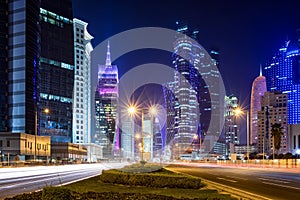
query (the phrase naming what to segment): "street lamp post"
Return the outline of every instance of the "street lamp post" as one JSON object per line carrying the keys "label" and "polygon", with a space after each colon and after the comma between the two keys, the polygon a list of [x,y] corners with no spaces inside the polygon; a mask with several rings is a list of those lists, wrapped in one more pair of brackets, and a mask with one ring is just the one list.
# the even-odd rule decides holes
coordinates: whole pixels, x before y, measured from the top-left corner
{"label": "street lamp post", "polygon": [[[246,148],[246,152],[247,160],[249,160],[249,147],[250,149],[249,145],[250,141],[249,132],[249,112],[250,111],[246,110],[246,141],[247,145]],[[237,116],[241,115],[242,113],[243,115],[243,111],[239,108],[237,108],[234,110],[234,114]]]}
{"label": "street lamp post", "polygon": [[[35,131],[35,135],[34,150],[34,162],[36,162],[37,153],[36,155],[37,147],[37,143],[38,127],[38,109],[36,105],[35,112],[35,129],[34,133]],[[42,111],[47,114],[51,111],[47,108],[46,108]]]}
{"label": "street lamp post", "polygon": [[[141,129],[141,149],[140,147],[141,155],[141,161],[145,160],[144,159],[144,132],[143,134],[144,130],[144,110],[146,109],[142,108],[141,111],[141,126],[142,124]],[[157,115],[157,108],[154,106],[150,106],[148,109],[148,111],[151,115],[152,116]],[[128,109],[128,112],[130,116],[133,116],[137,111],[136,107],[132,106],[131,105]],[[154,123],[152,122],[153,118],[151,116],[151,123]],[[150,127],[153,129],[153,126]],[[150,141],[152,141],[151,139]]]}
{"label": "street lamp post", "polygon": [[34,162],[36,162],[36,151],[37,147],[36,142],[37,144],[37,136],[38,126],[37,122],[38,124],[37,120],[37,116],[38,112],[37,114],[37,109],[36,107],[35,114],[35,140],[34,145],[35,143],[34,148]]}

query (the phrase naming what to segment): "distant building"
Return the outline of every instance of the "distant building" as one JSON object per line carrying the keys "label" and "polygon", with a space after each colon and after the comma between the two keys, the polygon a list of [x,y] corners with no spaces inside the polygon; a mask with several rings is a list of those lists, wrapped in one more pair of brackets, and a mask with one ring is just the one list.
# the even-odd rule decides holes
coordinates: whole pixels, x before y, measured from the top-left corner
{"label": "distant building", "polygon": [[166,127],[165,142],[164,146],[168,146],[170,149],[174,143],[174,138],[178,131],[179,111],[179,106],[178,99],[176,98],[174,93],[175,91],[176,82],[171,82],[167,83],[162,87],[164,96],[164,107],[166,111]]}
{"label": "distant building", "polygon": [[74,77],[73,105],[73,130],[72,143],[91,143],[91,65],[90,54],[93,49],[90,41],[94,38],[87,32],[87,23],[82,21],[78,19],[73,19],[74,33],[74,54],[75,52],[74,61],[75,65],[74,72],[75,72]]}
{"label": "distant building", "polygon": [[240,132],[239,121],[241,116],[236,116],[235,114],[235,110],[238,106],[238,98],[234,96],[226,96],[225,99],[225,122],[224,126],[225,134],[225,139],[227,146],[227,154],[230,153],[235,153],[231,151],[230,150],[230,144],[231,144],[235,145],[240,144]]}
{"label": "distant building", "polygon": [[263,75],[262,77],[262,72],[260,69],[260,75],[256,78],[255,79],[252,84],[251,96],[250,109],[250,144],[255,144],[257,143],[258,133],[258,111],[261,110],[261,104],[260,102],[261,98],[267,90],[266,85],[266,79]]}
{"label": "distant building", "polygon": [[298,31],[298,44],[294,41],[286,41],[284,45],[279,49],[273,57],[264,68],[263,74],[266,78],[267,88],[268,91],[282,91],[282,93],[288,95],[288,124],[295,124],[300,123],[300,61],[299,42],[300,36]]}
{"label": "distant building", "polygon": [[258,113],[258,141],[257,145],[259,153],[273,154],[273,138],[271,137],[271,133],[272,125],[276,123],[280,124],[283,128],[283,136],[281,136],[281,148],[279,149],[279,153],[286,153],[289,151],[288,128],[288,110],[287,106],[288,102],[288,95],[283,93],[279,91],[267,92],[261,98],[261,109]]}
{"label": "distant building", "polygon": [[57,161],[55,162],[70,163],[79,163],[86,162],[87,160],[87,148],[82,145],[70,143],[60,142],[62,143],[52,143],[51,146],[51,158],[55,160]]}
{"label": "distant building", "polygon": [[110,158],[114,156],[116,152],[120,150],[119,147],[120,138],[119,133],[117,128],[118,124],[118,112],[117,108],[118,102],[118,69],[116,65],[111,65],[110,52],[109,42],[107,48],[107,52],[106,65],[98,65],[98,87],[95,95],[96,125],[96,130],[93,136],[92,142],[98,144],[103,147],[103,154],[104,158]]}

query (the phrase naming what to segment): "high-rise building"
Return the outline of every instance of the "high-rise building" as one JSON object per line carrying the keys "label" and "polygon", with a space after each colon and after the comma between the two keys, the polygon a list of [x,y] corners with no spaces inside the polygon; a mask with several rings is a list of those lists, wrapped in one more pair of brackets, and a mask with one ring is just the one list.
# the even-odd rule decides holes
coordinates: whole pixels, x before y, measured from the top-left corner
{"label": "high-rise building", "polygon": [[165,142],[164,146],[167,145],[171,145],[174,141],[174,137],[176,133],[177,135],[178,123],[179,117],[178,100],[175,96],[174,92],[175,88],[175,82],[170,82],[168,83],[164,84],[162,88],[164,96],[164,107],[166,111],[166,127]]}
{"label": "high-rise building", "polygon": [[288,122],[287,118],[288,114],[288,107],[287,109],[288,101],[288,95],[283,93],[279,91],[275,91],[271,92],[265,92],[264,96],[261,97],[261,109],[258,113],[258,141],[257,145],[259,153],[273,154],[273,137],[271,137],[271,133],[272,125],[276,123],[280,124],[283,129],[283,134],[281,137],[281,148],[279,149],[279,153],[286,153],[289,151],[288,130]]}
{"label": "high-rise building", "polygon": [[258,111],[261,110],[261,105],[260,100],[261,98],[267,90],[266,85],[266,79],[263,75],[262,77],[262,72],[260,68],[260,75],[256,78],[255,79],[252,84],[251,96],[250,109],[250,118],[251,122],[250,131],[250,144],[257,144],[258,130]]}
{"label": "high-rise building", "polygon": [[[177,133],[175,133],[174,138],[174,149],[177,154],[181,154],[191,147],[193,140],[194,135],[198,133],[198,129],[199,125],[198,122],[199,116],[198,95],[197,97],[200,81],[200,77],[199,70],[200,60],[203,55],[199,53],[202,47],[191,39],[185,36],[178,36],[174,44],[173,64],[175,68],[175,73],[174,78],[176,83],[175,84],[174,94],[178,99],[178,112],[179,112]],[[189,31],[187,26],[185,25],[176,30],[180,33],[188,34]],[[191,34],[196,37],[197,35],[197,31],[195,31]]]}
{"label": "high-rise building", "polygon": [[72,138],[72,110],[74,78],[74,40],[72,6],[72,0],[53,0],[49,1],[41,1],[40,18],[41,36],[40,40],[41,42],[40,73],[40,85],[39,83],[40,96],[39,109],[49,108],[50,114],[40,112],[39,124],[40,130],[40,135],[46,135],[51,136],[51,140],[55,142],[71,142]]}
{"label": "high-rise building", "polygon": [[[234,96],[226,96],[225,99],[225,126],[224,124],[225,132],[225,141],[227,145],[228,149],[227,153],[230,149],[230,144],[231,144],[235,145],[240,143],[240,134],[239,120],[239,118],[240,117],[235,115],[235,110],[238,106],[238,98]],[[229,152],[232,153],[234,152]]]}
{"label": "high-rise building", "polygon": [[287,41],[283,47],[279,49],[268,64],[264,67],[263,74],[266,78],[267,90],[270,91],[281,91],[285,94],[288,94],[288,124],[296,124],[300,122],[300,56],[299,47],[295,41]]}
{"label": "high-rise building", "polygon": [[1,105],[0,124],[1,130],[5,130],[11,132],[20,132],[34,134],[35,132],[35,111],[37,110],[39,95],[39,80],[40,50],[41,40],[40,33],[41,33],[39,16],[40,10],[40,1],[26,1],[13,0],[9,1],[1,1],[1,6],[0,10],[1,14],[0,19],[1,32],[0,40],[1,46],[0,55],[1,73],[0,90]]}
{"label": "high-rise building", "polygon": [[117,128],[118,124],[117,118],[118,112],[117,108],[118,102],[118,69],[116,65],[111,65],[110,52],[109,42],[107,48],[107,52],[106,65],[98,65],[98,87],[95,96],[96,122],[96,129],[93,136],[92,142],[98,144],[103,147],[103,153],[104,157],[110,157],[115,154],[115,150],[118,151],[120,146],[119,147],[120,138],[119,133]]}
{"label": "high-rise building", "polygon": [[90,41],[94,38],[87,32],[87,23],[82,21],[78,19],[73,19],[74,35],[74,54],[75,52],[74,61],[75,65],[74,72],[75,72],[74,79],[73,104],[73,140],[72,138],[73,143],[91,143],[91,80],[91,62],[90,55],[93,48]]}
{"label": "high-rise building", "polygon": [[8,101],[7,97],[8,89],[7,85],[8,79],[8,70],[7,72],[8,61],[7,57],[8,51],[7,53],[8,45],[8,23],[7,25],[8,20],[8,16],[7,12],[8,8],[8,4],[4,1],[0,1],[0,47],[1,45],[0,52],[0,103],[0,132],[3,132],[8,131],[8,124],[7,120],[8,112],[7,105],[8,107]]}

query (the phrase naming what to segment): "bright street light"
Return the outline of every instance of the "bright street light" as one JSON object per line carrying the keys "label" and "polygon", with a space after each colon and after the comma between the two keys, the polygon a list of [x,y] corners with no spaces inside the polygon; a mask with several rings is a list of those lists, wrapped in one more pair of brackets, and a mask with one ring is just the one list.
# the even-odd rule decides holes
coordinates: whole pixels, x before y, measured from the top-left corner
{"label": "bright street light", "polygon": [[128,113],[131,115],[134,115],[136,112],[136,108],[134,106],[130,106],[128,109]]}

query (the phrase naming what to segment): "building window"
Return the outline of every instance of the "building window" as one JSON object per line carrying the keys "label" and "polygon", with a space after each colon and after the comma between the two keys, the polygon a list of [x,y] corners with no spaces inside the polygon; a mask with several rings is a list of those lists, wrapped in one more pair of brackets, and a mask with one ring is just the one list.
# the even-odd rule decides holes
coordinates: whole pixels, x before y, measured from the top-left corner
{"label": "building window", "polygon": [[[6,146],[9,147],[10,147],[10,141],[8,139],[7,142]],[[300,138],[300,137],[299,136],[299,138]]]}
{"label": "building window", "polygon": [[2,140],[0,140],[0,147],[2,147],[3,143],[2,144]]}

